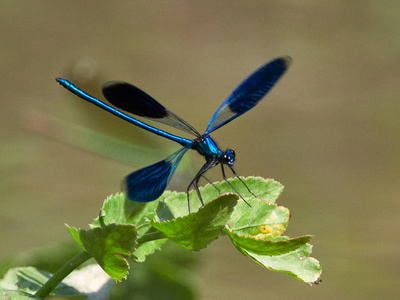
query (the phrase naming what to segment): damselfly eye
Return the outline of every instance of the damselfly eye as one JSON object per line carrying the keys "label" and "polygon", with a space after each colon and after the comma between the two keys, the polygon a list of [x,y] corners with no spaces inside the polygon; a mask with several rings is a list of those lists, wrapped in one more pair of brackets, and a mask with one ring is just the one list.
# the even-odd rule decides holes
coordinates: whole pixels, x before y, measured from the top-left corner
{"label": "damselfly eye", "polygon": [[221,162],[224,164],[229,164],[227,165],[233,166],[235,161],[235,152],[232,150],[226,150],[228,151],[224,152],[221,158]]}

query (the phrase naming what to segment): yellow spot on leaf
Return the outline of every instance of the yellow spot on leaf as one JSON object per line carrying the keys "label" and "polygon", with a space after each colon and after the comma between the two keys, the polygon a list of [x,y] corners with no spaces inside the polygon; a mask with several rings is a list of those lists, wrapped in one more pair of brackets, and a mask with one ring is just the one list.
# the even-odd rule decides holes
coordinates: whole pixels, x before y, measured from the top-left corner
{"label": "yellow spot on leaf", "polygon": [[263,225],[259,226],[259,228],[260,232],[267,235],[278,236],[279,236],[283,234],[285,230],[285,226],[282,224],[275,224],[271,225]]}

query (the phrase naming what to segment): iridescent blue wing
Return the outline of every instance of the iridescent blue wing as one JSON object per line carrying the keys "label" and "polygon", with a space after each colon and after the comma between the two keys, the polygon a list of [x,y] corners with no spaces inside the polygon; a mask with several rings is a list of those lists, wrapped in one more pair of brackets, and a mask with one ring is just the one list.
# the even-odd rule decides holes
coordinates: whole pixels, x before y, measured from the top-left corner
{"label": "iridescent blue wing", "polygon": [[206,131],[206,135],[243,114],[255,106],[269,91],[278,80],[285,72],[288,68],[292,60],[289,56],[285,56],[276,59],[268,63],[260,68],[252,74],[235,89],[223,102],[220,107],[219,107],[210,121]]}
{"label": "iridescent blue wing", "polygon": [[153,120],[179,129],[200,138],[199,132],[187,122],[167,109],[148,94],[136,87],[128,83],[116,81],[111,81],[104,84],[102,90],[105,97],[109,102],[118,108],[138,116]]}
{"label": "iridescent blue wing", "polygon": [[193,144],[192,140],[177,136],[142,122],[132,117],[113,107],[90,95],[79,88],[69,81],[65,79],[61,78],[56,78],[56,81],[65,88],[74,94],[83,99],[99,107],[108,112],[113,114],[126,121],[134,125],[153,133],[166,138],[174,141],[180,144],[185,147],[189,147]]}
{"label": "iridescent blue wing", "polygon": [[161,196],[166,188],[175,170],[183,156],[189,148],[184,147],[179,150],[168,157],[166,159],[132,173],[127,176],[124,181],[124,189],[129,199],[138,202],[149,202],[155,200]]}

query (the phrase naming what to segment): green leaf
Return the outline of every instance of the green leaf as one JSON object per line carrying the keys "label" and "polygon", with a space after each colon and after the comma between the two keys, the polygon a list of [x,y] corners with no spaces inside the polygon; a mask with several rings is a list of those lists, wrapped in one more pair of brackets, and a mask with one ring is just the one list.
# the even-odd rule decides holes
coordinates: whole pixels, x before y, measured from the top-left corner
{"label": "green leaf", "polygon": [[228,220],[231,215],[239,197],[235,194],[224,194],[207,203],[204,207],[200,208],[197,212],[182,216],[182,211],[178,206],[174,205],[176,198],[171,198],[169,202],[166,198],[165,203],[160,202],[157,212],[156,220],[151,222],[152,226],[164,234],[168,238],[172,240],[187,249],[196,250],[204,248],[220,235]]}
{"label": "green leaf", "polygon": [[[222,192],[233,191],[232,187],[225,181],[207,185],[199,190],[206,206],[202,207],[195,190],[189,193],[190,209],[188,206],[186,193],[181,193],[166,191],[158,200],[147,203],[139,203],[127,200],[122,193],[111,196],[107,198],[98,217],[91,226],[93,230],[103,230],[112,224],[128,224],[137,226],[136,250],[133,241],[131,257],[137,262],[143,262],[147,256],[155,252],[168,238],[187,249],[194,250],[205,248],[223,232],[228,234],[236,248],[242,253],[267,268],[280,272],[285,272],[305,282],[311,282],[317,280],[321,272],[318,261],[309,257],[306,246],[312,236],[304,236],[293,238],[282,236],[288,226],[290,215],[289,210],[274,203],[283,190],[283,186],[274,180],[257,177],[250,177],[241,179],[257,197],[253,196],[238,178],[228,179],[234,188],[243,196],[250,206],[238,198],[237,194],[226,193],[221,195],[217,188]],[[121,279],[125,277],[128,270],[127,262],[123,259],[128,256],[130,252],[122,251],[117,259],[112,252],[104,249],[106,243],[101,244],[101,239],[110,238],[109,244],[114,243],[114,238],[101,231],[91,233],[73,228],[69,228],[71,235],[84,249],[94,256],[101,266],[115,279]],[[98,236],[97,240],[91,235]],[[302,261],[301,265],[296,259]],[[293,263],[292,267],[288,266]]]}
{"label": "green leaf", "polygon": [[[187,194],[183,192],[167,191],[157,200],[160,200],[157,208],[156,217],[160,220],[170,220],[176,218],[185,216],[189,214],[189,209],[188,205],[190,205],[190,211],[194,212],[198,211],[201,206],[201,203],[195,191],[189,191],[189,204],[187,198]],[[205,203],[219,196],[211,197],[212,193],[207,192],[203,193],[203,188],[199,188],[200,191],[203,197]]]}
{"label": "green leaf", "polygon": [[80,234],[80,229],[72,227],[69,227],[66,223],[65,225],[66,227],[72,237],[82,248],[86,250],[81,239]]}
{"label": "green leaf", "polygon": [[16,290],[9,290],[1,289],[0,287],[0,292],[3,297],[4,300],[12,299],[13,300],[22,300],[35,299],[40,300],[40,298],[33,296],[35,295],[28,294],[24,292]]}
{"label": "green leaf", "polygon": [[270,238],[282,235],[285,231],[289,223],[290,213],[288,209],[282,206],[279,206],[273,203],[267,202],[258,199],[250,198],[245,199],[252,206],[250,207],[242,201],[239,201],[234,212],[229,220],[228,229],[241,236],[248,236],[263,239]]}
{"label": "green leaf", "polygon": [[89,254],[95,258],[98,263],[109,276],[115,280],[121,280],[127,277],[129,265],[126,259],[131,255],[136,245],[137,229],[132,225],[114,224],[110,224],[103,227],[98,227],[88,230],[79,229],[68,227],[68,229],[74,239],[78,241]]}
{"label": "green leaf", "polygon": [[[261,177],[254,177],[250,176],[245,178],[241,177],[243,181],[258,198],[270,202],[274,202],[283,191],[283,185],[278,182],[271,179],[265,179]],[[167,191],[157,200],[168,202],[171,210],[176,217],[183,216],[188,214],[187,199],[186,193],[182,193]],[[208,184],[203,187],[199,188],[199,190],[202,196],[204,203],[216,198],[223,192],[230,192],[235,193],[231,186],[225,181],[215,182],[212,184],[214,185]],[[245,199],[254,197],[238,178],[232,178],[227,180]],[[189,195],[190,203],[190,211],[195,212],[201,207],[201,203],[195,191],[190,191]],[[219,192],[216,188],[217,188],[221,191]]]}
{"label": "green leaf", "polygon": [[[97,265],[90,265],[73,272],[61,283],[52,291],[51,295],[61,297],[67,297],[70,299],[87,299],[86,295],[90,295],[92,299],[95,294],[97,298],[109,299],[111,288],[115,282]],[[5,277],[0,282],[0,292],[4,299],[41,299],[34,296],[34,294],[53,274],[38,270],[32,267],[24,267],[9,270]]]}
{"label": "green leaf", "polygon": [[[265,179],[261,177],[255,177],[251,176],[246,178],[240,177],[243,181],[249,188],[251,192],[257,196],[257,198],[262,199],[268,202],[274,202],[279,197],[282,192],[284,188],[282,184],[272,179]],[[217,197],[220,193],[214,188],[216,187],[222,192],[235,192],[226,181],[214,182],[213,185],[208,184],[202,188],[199,189],[204,199],[213,199]],[[243,197],[247,200],[247,198],[254,198],[254,196],[252,195],[238,178],[232,178],[228,180]],[[196,197],[195,195],[192,197]]]}
{"label": "green leaf", "polygon": [[[152,232],[153,228],[148,221],[154,219],[157,205],[158,207],[158,202],[154,201],[147,203],[134,202],[127,199],[123,193],[117,193],[117,194],[109,196],[104,202],[99,215],[91,226],[92,228],[101,226],[101,224],[129,224],[134,225],[138,228],[137,235],[138,239]],[[132,259],[138,262],[143,262],[147,256],[154,253],[158,249],[168,240],[163,239],[161,240],[149,241],[141,243],[138,246],[132,254]]]}
{"label": "green leaf", "polygon": [[286,254],[275,256],[271,256],[259,255],[252,253],[248,251],[243,251],[246,255],[259,264],[271,270],[279,272],[283,272],[288,274],[299,280],[310,284],[318,281],[321,275],[322,269],[317,259],[308,256],[311,254],[312,245],[306,244],[301,247],[293,251]]}
{"label": "green leaf", "polygon": [[[32,267],[22,267],[18,268],[10,269],[5,276],[0,282],[0,290],[3,294],[8,296],[8,299],[39,299],[33,294],[42,287],[41,286],[53,275],[47,272],[38,270]],[[74,296],[74,299],[81,299],[86,298],[81,293],[72,287],[61,282],[52,292],[52,295],[69,297]]]}
{"label": "green leaf", "polygon": [[146,203],[135,202],[127,199],[123,193],[118,193],[108,197],[104,202],[102,208],[100,212],[99,217],[96,218],[91,226],[94,227],[100,227],[101,223],[106,224],[130,224],[139,227],[144,224],[148,223],[147,219],[151,219],[154,217],[156,208],[158,204],[157,201],[154,201]]}
{"label": "green leaf", "polygon": [[155,251],[160,249],[163,244],[168,240],[166,239],[161,239],[159,240],[151,241],[140,244],[132,254],[132,259],[137,262],[144,262],[147,256],[148,256],[154,253]]}
{"label": "green leaf", "polygon": [[242,250],[251,252],[255,254],[272,256],[284,254],[295,250],[299,248],[311,240],[312,236],[304,236],[296,238],[292,238],[281,236],[264,239],[257,238],[253,237],[247,237],[241,236],[229,230],[225,230],[227,231],[229,236],[236,247]]}

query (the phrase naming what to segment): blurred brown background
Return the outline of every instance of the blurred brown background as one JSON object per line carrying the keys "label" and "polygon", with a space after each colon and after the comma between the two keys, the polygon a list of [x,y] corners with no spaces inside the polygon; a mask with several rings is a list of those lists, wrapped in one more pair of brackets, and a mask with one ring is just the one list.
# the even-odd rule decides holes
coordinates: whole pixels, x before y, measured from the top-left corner
{"label": "blurred brown background", "polygon": [[[11,1],[2,1],[0,15],[1,141],[0,146],[1,162],[0,258],[70,239],[62,223],[85,227],[95,217],[104,197],[118,191],[123,177],[137,168],[162,159],[180,146],[129,125],[72,96],[53,80],[58,76],[69,78],[90,93],[99,96],[102,83],[108,80],[124,80],[140,87],[201,131],[224,98],[249,74],[262,64],[278,56],[287,54],[293,57],[294,65],[268,96],[254,109],[213,134],[222,149],[229,147],[237,151],[236,171],[243,176],[254,175],[273,178],[287,186],[278,203],[289,208],[293,215],[287,234],[293,237],[304,234],[315,234],[313,254],[323,265],[322,285],[310,287],[286,275],[267,271],[239,254],[226,238],[221,238],[199,254],[202,263],[197,271],[202,299],[394,299],[400,292],[399,186],[400,32],[400,1],[317,1]],[[106,158],[92,149],[97,140],[95,132],[153,149],[149,158],[129,157],[134,165]],[[190,154],[193,170],[182,169],[171,186],[182,191],[202,161],[195,152]],[[220,180],[219,170],[211,173],[210,180]],[[90,138],[85,137],[85,130],[91,130]]]}

